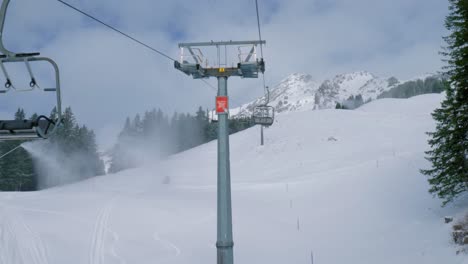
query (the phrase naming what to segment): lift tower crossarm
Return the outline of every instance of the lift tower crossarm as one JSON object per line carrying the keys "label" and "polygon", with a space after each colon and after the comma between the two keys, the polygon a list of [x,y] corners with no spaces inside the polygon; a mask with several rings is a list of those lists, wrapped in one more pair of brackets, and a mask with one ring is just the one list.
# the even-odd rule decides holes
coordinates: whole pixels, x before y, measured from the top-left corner
{"label": "lift tower crossarm", "polygon": [[265,40],[254,40],[250,41],[224,41],[212,42],[214,41],[208,42],[203,42],[183,43],[179,43],[179,48],[186,47],[205,46],[226,46],[233,45],[237,46],[242,45],[262,45],[267,44]]}
{"label": "lift tower crossarm", "polygon": [[[265,72],[265,64],[262,58],[251,61],[251,58],[255,56],[255,46],[266,44],[265,40],[255,40],[251,41],[234,41],[204,42],[180,43],[179,47],[181,51],[180,61],[174,61],[174,66],[175,68],[196,79],[214,77],[227,77],[236,76],[244,78],[258,78],[258,74]],[[219,46],[245,46],[252,45],[252,48],[248,54],[246,60],[240,60],[235,67],[226,67],[220,66],[219,57]],[[216,65],[206,66],[201,65],[201,61],[195,55],[192,49],[194,47],[216,47],[218,50],[218,62]],[[183,51],[185,49],[189,51],[194,62],[185,61]],[[240,59],[241,54],[239,54]]]}

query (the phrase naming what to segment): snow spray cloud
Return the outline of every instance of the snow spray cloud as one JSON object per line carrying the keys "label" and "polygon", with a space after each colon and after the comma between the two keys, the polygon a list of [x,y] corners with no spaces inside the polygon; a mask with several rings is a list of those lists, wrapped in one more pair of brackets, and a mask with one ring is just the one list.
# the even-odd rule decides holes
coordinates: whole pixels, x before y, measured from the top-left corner
{"label": "snow spray cloud", "polygon": [[141,167],[148,165],[154,164],[155,161],[158,161],[168,156],[176,151],[175,143],[173,137],[168,133],[163,135],[156,132],[148,134],[126,135],[121,135],[110,153],[111,157],[111,163],[109,171],[111,173],[130,168]]}
{"label": "snow spray cloud", "polygon": [[57,146],[46,141],[34,141],[23,143],[22,146],[32,156],[34,164],[34,169],[37,176],[37,185],[38,189],[43,189],[70,183],[85,179],[91,177],[90,171],[88,171],[81,165],[86,164],[88,159],[84,153],[74,153],[65,155],[63,151]]}
{"label": "snow spray cloud", "polygon": [[168,155],[165,150],[164,152],[159,146],[150,140],[143,139],[130,137],[124,136],[126,137],[120,137],[118,142],[110,152],[111,158],[111,163],[109,169],[109,173],[114,173],[126,169],[140,167],[149,164],[153,163]]}
{"label": "snow spray cloud", "polygon": [[113,173],[125,169],[139,167],[154,164],[154,162],[165,158],[170,155],[189,149],[204,143],[204,135],[205,121],[190,115],[173,115],[171,122],[164,115],[153,110],[152,112],[145,112],[143,120],[138,114],[131,122],[128,118],[126,123],[114,147],[110,152],[112,160],[109,172]]}

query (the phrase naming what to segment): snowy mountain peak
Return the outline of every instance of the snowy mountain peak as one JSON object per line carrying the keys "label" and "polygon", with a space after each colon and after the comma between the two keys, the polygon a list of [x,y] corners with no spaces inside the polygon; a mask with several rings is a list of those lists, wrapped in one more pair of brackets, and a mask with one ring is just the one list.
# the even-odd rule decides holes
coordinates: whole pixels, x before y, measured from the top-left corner
{"label": "snowy mountain peak", "polygon": [[[346,104],[352,98],[358,96],[363,102],[376,99],[380,94],[393,88],[402,83],[396,77],[384,78],[380,78],[367,71],[357,71],[349,73],[339,74],[320,83],[315,80],[310,74],[300,73],[295,73],[290,75],[285,78],[276,86],[270,88],[270,98],[269,105],[275,107],[277,113],[315,109],[335,108],[337,103]],[[252,102],[235,109],[231,109],[231,115],[235,116],[240,114],[245,115],[251,114],[254,107],[266,103],[266,97],[264,96]],[[424,79],[432,75],[426,74],[415,79]]]}
{"label": "snowy mountain peak", "polygon": [[377,77],[371,73],[364,71],[358,71],[358,72],[336,75],[333,79],[324,81],[320,86],[316,94],[314,100],[316,109],[330,108],[334,108],[337,103],[342,103],[351,97],[360,95],[364,101],[376,99],[378,95],[385,91],[390,89],[400,82],[394,77],[386,79]]}
{"label": "snowy mountain peak", "polygon": [[[295,73],[288,76],[277,85],[270,89],[270,96],[269,105],[275,107],[277,113],[289,111],[294,111],[301,110],[306,105],[313,104],[314,95],[319,87],[319,83],[309,74]],[[236,109],[231,109],[231,115],[244,114],[250,114],[255,106],[263,104],[266,102],[266,95],[252,102],[244,105]]]}
{"label": "snowy mountain peak", "polygon": [[339,83],[350,82],[354,82],[352,81],[358,82],[367,81],[376,78],[372,73],[365,71],[359,71],[355,72],[336,75],[333,79],[335,81]]}
{"label": "snowy mountain peak", "polygon": [[365,71],[358,71],[358,72],[336,75],[333,79],[329,81],[340,89],[340,92],[349,93],[356,93],[358,89],[368,84],[372,81],[378,79],[377,77],[370,73]]}
{"label": "snowy mountain peak", "polygon": [[287,83],[295,83],[302,82],[306,83],[309,82],[314,81],[312,75],[303,73],[295,73],[291,74],[281,81],[280,84]]}

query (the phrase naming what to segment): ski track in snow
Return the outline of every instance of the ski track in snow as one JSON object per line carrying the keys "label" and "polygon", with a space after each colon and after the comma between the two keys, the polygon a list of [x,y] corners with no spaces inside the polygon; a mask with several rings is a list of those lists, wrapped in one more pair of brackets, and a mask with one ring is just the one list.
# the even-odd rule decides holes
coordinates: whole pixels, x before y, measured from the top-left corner
{"label": "ski track in snow", "polygon": [[39,235],[33,231],[31,227],[26,223],[18,213],[13,210],[4,208],[2,213],[3,217],[0,226],[0,256],[1,264],[21,263],[22,264],[48,264],[48,254],[44,243]]}
{"label": "ski track in snow", "polygon": [[124,259],[118,255],[116,250],[116,246],[119,240],[119,238],[118,233],[109,229],[108,229],[111,234],[112,234],[113,242],[112,247],[111,245],[110,250],[109,252],[111,256],[118,260],[119,264],[126,264],[126,263],[125,259]]}
{"label": "ski track in snow", "polygon": [[175,254],[175,256],[179,256],[181,255],[181,251],[179,247],[178,247],[173,243],[167,240],[161,238],[158,232],[154,232],[153,235],[153,239],[157,242],[159,242],[165,244],[170,248],[174,250]]}
{"label": "ski track in snow", "polygon": [[16,238],[12,232],[12,228],[10,226],[8,219],[6,219],[6,215],[5,210],[0,211],[4,217],[3,216],[2,221],[0,224],[0,263],[2,264],[6,264],[10,262],[15,262],[16,258],[14,254],[16,250],[15,248],[18,243],[16,242]]}
{"label": "ski track in snow", "polygon": [[108,223],[113,207],[113,201],[116,199],[112,199],[110,203],[103,207],[99,213],[96,221],[94,229],[91,243],[90,247],[89,264],[105,264],[106,244],[107,233],[110,233],[112,235],[113,243],[109,247],[109,255],[117,259],[119,264],[125,264],[126,262],[123,258],[118,255],[115,247],[119,239],[118,234],[108,228]]}
{"label": "ski track in snow", "polygon": [[[13,246],[21,244],[17,240],[14,227],[10,227],[12,221],[4,217],[2,222],[0,222],[0,264],[23,263],[29,263],[28,261],[20,259],[18,260],[13,253],[18,252],[16,248],[10,248]],[[112,203],[100,210],[95,226],[93,238],[92,247],[96,245],[95,241],[104,241],[106,232],[110,233],[112,237],[112,244],[109,248],[109,254],[116,259],[117,259],[119,264],[126,264],[127,262],[117,254],[116,247],[119,240],[119,236],[118,233],[109,228],[107,223],[112,207]],[[76,222],[84,223],[86,224],[91,222],[83,218],[79,218],[58,211],[34,209],[31,208],[2,205],[5,210],[9,208],[8,213],[1,213],[5,215],[11,214],[10,210],[15,210],[28,211],[37,213],[50,214],[67,218]],[[95,257],[89,257],[93,259],[90,263],[103,263]],[[35,264],[50,263],[46,261],[40,261],[38,262],[32,262]],[[102,232],[97,230],[96,228],[103,228]],[[45,245],[38,237],[40,244]],[[45,252],[44,250],[40,250],[37,252]],[[101,234],[104,236],[97,238]],[[31,230],[28,226],[27,230]],[[101,245],[101,242],[96,243]]]}

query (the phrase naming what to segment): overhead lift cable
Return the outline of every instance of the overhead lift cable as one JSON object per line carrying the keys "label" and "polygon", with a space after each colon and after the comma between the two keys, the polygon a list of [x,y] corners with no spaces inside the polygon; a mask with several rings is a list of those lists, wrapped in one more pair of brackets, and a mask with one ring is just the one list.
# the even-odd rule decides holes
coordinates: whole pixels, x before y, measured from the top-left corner
{"label": "overhead lift cable", "polygon": [[[264,146],[264,126],[270,126],[273,124],[274,120],[275,109],[271,106],[268,105],[270,100],[270,93],[268,87],[265,80],[265,73],[266,72],[262,71],[262,78],[265,97],[265,103],[255,106],[253,109],[252,117],[254,124],[260,125],[260,144]],[[256,14],[257,18],[258,34],[260,43],[262,41],[260,19],[258,3],[258,0],[255,0]],[[263,49],[261,44],[260,46],[261,56],[261,60],[263,60]]]}
{"label": "overhead lift cable", "polygon": [[161,51],[139,40],[120,30],[112,26],[93,16],[70,4],[66,2],[61,0],[57,0],[57,1],[70,8],[84,15],[101,24],[118,33],[126,37],[143,46],[147,48],[172,61],[176,61],[168,55]]}
{"label": "overhead lift cable", "polygon": [[[133,41],[158,54],[172,61],[176,61],[176,60],[163,52],[139,40],[109,24],[82,10],[62,0],[57,0],[57,1],[66,6],[97,22],[114,31]],[[217,91],[217,88],[215,87],[207,81],[203,79],[201,80],[208,86]]]}
{"label": "overhead lift cable", "polygon": [[[260,17],[259,13],[258,0],[255,0],[256,9],[257,23],[258,29],[259,41],[263,40],[262,39],[261,32]],[[262,79],[263,83],[264,93],[266,94],[268,93],[265,78],[265,74],[263,71],[262,75]],[[261,59],[263,59],[263,45],[260,45]],[[269,98],[267,98],[266,104],[270,103],[269,102]]]}
{"label": "overhead lift cable", "polygon": [[[260,42],[262,40],[261,33],[260,20],[258,4],[258,0],[255,0],[256,8],[257,21],[258,29],[259,38]],[[261,57],[262,59],[263,57],[263,50],[262,45],[260,45]]]}

